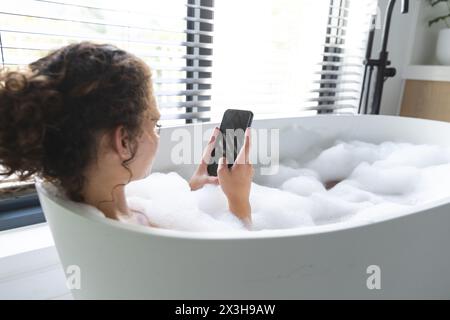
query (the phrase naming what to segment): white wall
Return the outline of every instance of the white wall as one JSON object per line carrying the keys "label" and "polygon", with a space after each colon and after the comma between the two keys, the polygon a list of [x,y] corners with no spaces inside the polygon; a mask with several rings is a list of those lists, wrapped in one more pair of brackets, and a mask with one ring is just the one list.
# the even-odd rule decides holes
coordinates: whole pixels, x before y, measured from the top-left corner
{"label": "white wall", "polygon": [[[401,101],[403,94],[403,88],[404,82],[402,78],[403,71],[407,61],[409,61],[410,55],[409,48],[411,48],[411,40],[415,37],[411,37],[411,33],[414,29],[416,13],[419,7],[421,0],[410,0],[410,12],[403,16],[400,11],[401,5],[401,0],[398,0],[395,7],[393,17],[391,23],[391,29],[388,47],[389,56],[393,66],[397,69],[397,73],[396,77],[390,79],[385,82],[383,98],[381,108],[381,114],[388,115],[399,115]],[[375,39],[375,43],[373,53],[373,58],[377,58],[381,47],[382,30],[377,30],[377,35]],[[382,22],[384,26],[385,11],[387,7],[389,0],[379,0],[379,4],[382,16]]]}
{"label": "white wall", "polygon": [[411,56],[409,60],[412,65],[438,65],[435,52],[439,31],[446,26],[442,22],[435,24],[431,27],[429,27],[428,22],[435,17],[440,16],[448,12],[447,4],[441,3],[433,7],[430,6],[423,0],[419,2],[421,4],[417,19],[417,25],[414,31],[414,37],[411,42],[412,45]]}

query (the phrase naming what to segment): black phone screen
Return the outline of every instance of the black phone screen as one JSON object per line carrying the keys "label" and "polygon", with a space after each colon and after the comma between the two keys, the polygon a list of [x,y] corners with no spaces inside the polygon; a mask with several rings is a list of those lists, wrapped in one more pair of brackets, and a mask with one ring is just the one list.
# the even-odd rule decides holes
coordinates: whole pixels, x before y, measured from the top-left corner
{"label": "black phone screen", "polygon": [[211,164],[208,165],[208,174],[211,176],[217,176],[218,161],[222,157],[227,157],[228,167],[232,167],[244,142],[244,135],[247,128],[251,126],[253,119],[253,114],[251,111],[237,110],[230,109],[225,112],[220,126],[221,136],[222,139],[218,139],[211,155]]}

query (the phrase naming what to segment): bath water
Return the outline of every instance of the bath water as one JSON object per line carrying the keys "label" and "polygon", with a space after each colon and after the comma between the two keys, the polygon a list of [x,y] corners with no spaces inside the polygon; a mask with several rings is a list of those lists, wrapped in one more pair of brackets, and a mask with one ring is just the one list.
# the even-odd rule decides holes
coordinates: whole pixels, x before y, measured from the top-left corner
{"label": "bath water", "polygon": [[[331,146],[318,151],[315,157],[306,162],[293,158],[282,159],[277,175],[268,176],[255,176],[250,198],[252,209],[253,231],[284,229],[307,227],[352,221],[365,221],[369,223],[388,216],[396,216],[415,206],[450,196],[450,148],[431,145],[416,145],[408,143],[390,142],[375,144],[359,141],[337,141]],[[208,185],[199,191],[191,192],[187,181],[176,173],[154,173],[145,179],[131,183],[125,188],[130,207],[146,213],[152,222],[163,228],[190,231],[209,231],[248,232],[241,223],[227,208],[227,201],[219,186]]]}

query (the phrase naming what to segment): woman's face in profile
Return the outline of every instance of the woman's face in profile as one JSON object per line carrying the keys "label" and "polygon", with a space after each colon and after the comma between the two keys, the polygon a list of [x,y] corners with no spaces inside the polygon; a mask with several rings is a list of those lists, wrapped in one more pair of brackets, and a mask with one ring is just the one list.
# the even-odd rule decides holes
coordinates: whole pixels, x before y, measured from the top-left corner
{"label": "woman's face in profile", "polygon": [[157,121],[159,120],[160,116],[158,109],[153,97],[151,100],[152,101],[151,105],[145,113],[144,119],[142,125],[142,132],[141,136],[137,138],[138,145],[134,161],[129,165],[133,173],[133,180],[137,180],[145,178],[150,174],[152,166],[159,144],[159,136],[157,132]]}

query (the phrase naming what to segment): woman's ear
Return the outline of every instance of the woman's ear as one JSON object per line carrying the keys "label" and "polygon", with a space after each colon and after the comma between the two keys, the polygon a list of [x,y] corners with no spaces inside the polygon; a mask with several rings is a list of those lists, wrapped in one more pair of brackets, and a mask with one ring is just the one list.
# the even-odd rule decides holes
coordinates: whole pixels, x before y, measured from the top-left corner
{"label": "woman's ear", "polygon": [[132,156],[130,142],[128,133],[124,126],[119,126],[114,130],[113,139],[113,146],[116,151],[123,160],[129,159]]}

